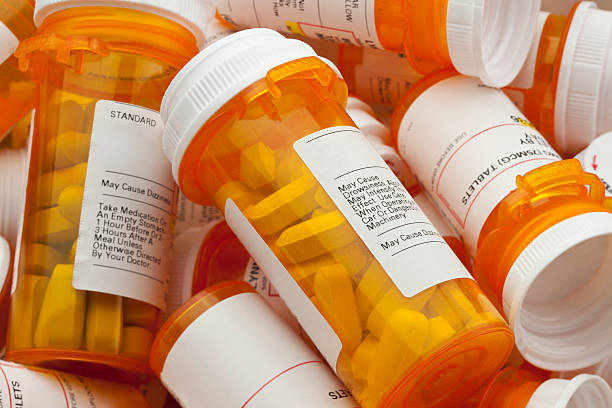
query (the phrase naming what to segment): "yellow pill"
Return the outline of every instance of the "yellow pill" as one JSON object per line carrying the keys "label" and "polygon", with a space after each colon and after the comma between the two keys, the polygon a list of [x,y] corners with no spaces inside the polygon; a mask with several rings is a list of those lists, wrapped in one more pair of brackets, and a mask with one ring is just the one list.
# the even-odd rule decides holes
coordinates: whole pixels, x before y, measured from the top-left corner
{"label": "yellow pill", "polygon": [[478,314],[472,302],[467,297],[457,284],[456,282],[446,282],[438,286],[440,292],[444,295],[449,303],[463,320],[466,323]]}
{"label": "yellow pill", "polygon": [[376,305],[370,314],[367,321],[367,327],[369,331],[380,337],[391,316],[399,310],[421,311],[423,309],[435,292],[435,287],[428,289],[410,298],[404,297],[394,285],[382,298]]}
{"label": "yellow pill", "polygon": [[390,317],[381,337],[376,352],[376,358],[371,365],[368,377],[369,384],[387,386],[417,361],[424,352],[424,347],[428,332],[428,320],[422,313],[410,310],[398,310]]}
{"label": "yellow pill", "polygon": [[376,352],[378,345],[378,340],[375,335],[369,334],[356,349],[352,359],[352,372],[355,377],[359,379],[367,380],[367,375],[372,363],[376,357]]}
{"label": "yellow pill", "polygon": [[135,300],[127,298],[123,298],[124,314],[124,324],[127,326],[136,326],[146,328],[150,330],[154,330],[158,324],[159,314],[159,309],[151,305]]}
{"label": "yellow pill", "polygon": [[317,208],[319,209],[314,210],[311,215],[311,219],[314,218],[316,218],[325,214],[329,212],[329,211],[322,208]]}
{"label": "yellow pill", "polygon": [[78,226],[63,216],[58,207],[53,207],[48,209],[42,210],[35,213],[29,226],[30,230],[29,236],[32,241],[39,242],[45,242],[57,244],[73,241],[77,237],[78,231]]}
{"label": "yellow pill", "polygon": [[65,263],[65,259],[64,255],[50,246],[36,243],[32,243],[26,245],[25,270],[26,274],[31,274],[50,275],[57,264]]}
{"label": "yellow pill", "polygon": [[393,284],[385,272],[377,261],[373,261],[360,281],[355,291],[356,300],[361,320],[365,326],[373,309],[390,289]]}
{"label": "yellow pill", "polygon": [[314,296],[314,277],[317,271],[325,267],[331,266],[337,263],[331,255],[324,255],[323,256],[317,257],[301,263],[292,264],[287,267],[289,273],[309,297]]}
{"label": "yellow pill", "polygon": [[87,308],[85,334],[85,342],[87,350],[95,352],[118,354],[120,350],[122,342],[122,328],[123,324],[122,299],[120,296],[96,292],[88,292],[87,297]]}
{"label": "yellow pill", "polygon": [[74,263],[75,258],[76,254],[78,239],[76,239],[73,243],[71,247],[69,255],[69,259],[70,263]]}
{"label": "yellow pill", "polygon": [[341,264],[336,264],[331,266],[320,269],[316,274],[314,280],[314,291],[320,307],[320,311],[337,333],[345,349],[349,351],[353,350],[359,346],[362,338],[362,331],[350,277],[345,268]]}
{"label": "yellow pill", "polygon": [[256,204],[247,208],[245,214],[262,236],[268,236],[279,232],[312,212],[317,206],[314,200],[314,189],[317,185],[315,179],[310,175],[305,175],[268,196]]}
{"label": "yellow pill", "polygon": [[329,197],[327,193],[321,188],[320,187],[316,190],[315,195],[315,200],[320,207],[329,211],[336,210],[337,208],[334,203]]}
{"label": "yellow pill", "polygon": [[74,289],[72,285],[73,265],[61,264],[56,266],[49,280],[44,296],[35,332],[34,341],[36,347],[45,348],[78,349],[81,345],[84,330],[86,301],[86,292]]}
{"label": "yellow pill", "polygon": [[[242,118],[242,119],[233,123],[231,128],[227,132],[227,138],[233,148],[241,151],[259,142],[261,136],[260,129],[261,125],[268,121],[269,124],[269,119],[265,118],[260,118],[250,119]],[[269,125],[265,127],[269,128]]]}
{"label": "yellow pill", "polygon": [[47,121],[46,128],[54,130],[58,134],[66,132],[80,132],[84,130],[85,114],[81,105],[71,99],[62,103],[55,104],[51,105],[47,112]]}
{"label": "yellow pill", "polygon": [[82,202],[84,189],[80,186],[70,186],[62,191],[58,198],[58,207],[61,214],[67,219],[78,225],[80,221]]}
{"label": "yellow pill", "polygon": [[429,319],[428,326],[429,324],[428,334],[425,346],[425,351],[428,352],[444,344],[454,336],[456,332],[444,318],[440,316]]}
{"label": "yellow pill", "polygon": [[273,184],[278,188],[282,187],[297,179],[307,173],[308,170],[295,151],[277,151],[275,155],[277,163],[276,176]]}
{"label": "yellow pill", "polygon": [[243,209],[258,202],[263,198],[261,194],[252,189],[242,182],[240,181],[232,181],[225,184],[218,190],[214,196],[214,200],[218,208],[224,211],[227,199],[231,198],[234,203],[241,209]]}
{"label": "yellow pill", "polygon": [[468,321],[466,325],[467,329],[472,329],[482,325],[492,324],[493,322],[497,320],[501,322],[501,317],[497,314],[486,312],[482,312],[484,313],[479,313],[471,317]]}
{"label": "yellow pill", "polygon": [[49,278],[41,275],[26,274],[20,277],[16,290],[11,299],[11,310],[12,314],[10,322],[9,337],[9,344],[12,349],[20,349],[32,347],[35,330]]}
{"label": "yellow pill", "polygon": [[305,261],[327,253],[344,246],[354,241],[357,237],[348,223],[339,211],[333,211],[320,216],[300,223],[285,230],[277,240],[276,245],[291,262],[296,263]]}
{"label": "yellow pill", "polygon": [[269,147],[262,143],[258,143],[243,150],[240,157],[240,169],[241,177],[246,185],[254,189],[259,189],[271,183],[276,178],[276,160],[273,152]]}
{"label": "yellow pill", "polygon": [[129,326],[123,327],[123,339],[121,351],[121,355],[139,360],[146,361],[148,360],[153,341],[153,333],[150,331],[141,327]]}
{"label": "yellow pill", "polygon": [[57,205],[59,196],[63,190],[72,185],[80,186],[84,186],[87,168],[87,163],[80,163],[71,167],[45,173],[40,176],[38,180],[38,205],[43,208]]}
{"label": "yellow pill", "polygon": [[76,132],[64,132],[49,141],[46,147],[47,163],[51,163],[53,168],[63,168],[87,161],[89,155],[90,139],[90,135],[86,133]]}
{"label": "yellow pill", "polygon": [[359,278],[368,264],[371,258],[370,252],[365,246],[360,239],[356,239],[348,245],[339,248],[331,252],[331,254],[335,260],[343,265],[354,279]]}
{"label": "yellow pill", "polygon": [[460,331],[473,316],[477,315],[475,308],[459,288],[447,285],[449,282],[437,286],[438,288],[428,304],[428,308],[433,316],[442,316],[456,331]]}

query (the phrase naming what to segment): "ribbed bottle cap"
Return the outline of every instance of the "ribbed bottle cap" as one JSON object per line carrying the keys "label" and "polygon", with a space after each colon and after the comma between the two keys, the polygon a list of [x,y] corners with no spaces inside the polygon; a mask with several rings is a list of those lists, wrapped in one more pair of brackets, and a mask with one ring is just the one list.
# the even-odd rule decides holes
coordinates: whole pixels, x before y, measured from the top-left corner
{"label": "ribbed bottle cap", "polygon": [[447,23],[447,42],[452,62],[455,68],[463,74],[478,77],[487,85],[497,87],[505,87],[517,76],[527,57],[536,29],[541,0],[448,0]]}
{"label": "ribbed bottle cap", "polygon": [[610,111],[612,107],[612,12],[598,9],[595,2],[585,1],[577,6],[568,33],[562,56],[555,100],[554,124],[556,145],[562,154],[572,156],[584,148],[601,133],[612,129],[612,116]]}
{"label": "ribbed bottle cap", "polygon": [[14,247],[16,243],[18,232],[22,218],[22,213],[24,205],[26,184],[27,170],[28,165],[26,152],[24,148],[23,150],[0,150],[0,235],[4,236]]}
{"label": "ribbed bottle cap", "polygon": [[129,8],[159,15],[172,20],[190,30],[196,38],[198,45],[204,43],[206,25],[213,18],[215,10],[214,2],[206,0],[37,0],[35,5],[34,22],[39,27],[47,16],[62,9],[81,7],[110,7]]}
{"label": "ribbed bottle cap", "polygon": [[612,214],[604,211],[584,214],[567,219],[548,229],[529,244],[518,257],[507,275],[503,291],[503,307],[514,333],[517,347],[526,360],[538,367],[553,371],[567,371],[589,366],[604,360],[612,354],[612,291]]}
{"label": "ribbed bottle cap", "polygon": [[176,76],[165,93],[161,108],[161,114],[165,124],[163,147],[166,156],[172,161],[173,175],[178,181],[178,172],[181,160],[187,148],[199,130],[214,113],[245,88],[266,76],[270,70],[280,65],[302,58],[316,56],[314,50],[304,42],[285,38],[274,30],[259,28],[241,31],[228,36],[207,47],[189,62]]}
{"label": "ribbed bottle cap", "polygon": [[601,377],[585,374],[581,374],[571,380],[553,379],[546,381],[538,387],[530,399],[527,408],[573,408],[577,407],[600,408],[607,408],[612,407],[612,391],[607,383]]}

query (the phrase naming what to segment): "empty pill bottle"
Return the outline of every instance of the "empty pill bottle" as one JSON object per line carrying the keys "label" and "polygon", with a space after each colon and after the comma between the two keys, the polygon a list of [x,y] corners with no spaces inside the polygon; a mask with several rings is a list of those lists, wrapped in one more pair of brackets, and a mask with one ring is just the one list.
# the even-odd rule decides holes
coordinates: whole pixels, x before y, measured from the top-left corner
{"label": "empty pill bottle", "polygon": [[418,0],[413,1],[377,0],[373,1],[357,0],[349,3],[334,1],[310,0],[298,2],[280,3],[270,0],[229,0],[217,4],[218,13],[228,22],[238,27],[264,27],[287,33],[372,48],[404,52],[415,70],[422,73],[430,73],[439,69],[453,67],[464,74],[479,77],[490,86],[505,86],[513,80],[523,65],[532,40],[540,7],[540,0],[519,0],[510,2],[469,0],[465,1],[441,1]]}
{"label": "empty pill bottle", "polygon": [[507,367],[498,373],[480,392],[478,396],[479,401],[472,406],[476,408],[534,408],[543,407],[566,408],[580,407],[599,408],[609,407],[612,403],[612,391],[603,379],[597,376],[584,374],[568,379],[548,379],[528,371],[511,367]]}
{"label": "empty pill bottle", "polygon": [[149,0],[90,1],[38,0],[33,18],[39,27],[36,35],[21,42],[16,52],[22,70],[31,72],[40,89],[35,115],[22,238],[17,253],[19,261],[12,298],[11,315],[6,358],[21,363],[46,366],[120,380],[137,381],[153,376],[148,364],[149,351],[164,308],[171,243],[171,226],[175,189],[170,168],[161,150],[162,126],[159,109],[163,93],[177,71],[198,52],[198,44],[203,42],[204,25],[214,12],[201,2]]}
{"label": "empty pill bottle", "polygon": [[612,12],[598,9],[596,3],[591,1],[583,1],[576,4],[569,16],[554,15],[542,12],[534,41],[525,66],[517,78],[508,88],[509,94],[533,124],[542,132],[557,151],[566,157],[573,156],[588,146],[592,140],[602,133],[612,130],[612,102],[610,98],[612,83]]}
{"label": "empty pill bottle", "polygon": [[32,36],[36,33],[36,28],[33,22],[34,1],[24,0],[1,0],[0,5],[0,109],[2,113],[0,117],[0,140],[5,137],[13,126],[33,108],[35,100],[36,90],[35,84],[31,80],[28,74],[20,71],[18,67],[18,61],[13,55],[20,41]]}
{"label": "empty pill bottle", "polygon": [[612,198],[612,132],[610,132],[597,137],[594,141],[590,143],[588,147],[575,156],[581,163],[584,170],[592,173],[598,176],[602,181],[605,187],[605,195]]}
{"label": "empty pill bottle", "polygon": [[363,407],[453,405],[457,383],[469,384],[459,394],[471,392],[499,367],[512,349],[512,336],[498,314],[383,160],[356,127],[345,110],[348,89],[329,62],[318,57],[306,43],[285,38],[269,29],[250,29],[228,36],[205,49],[179,73],[164,96],[161,113],[165,123],[164,150],[173,163],[174,175],[186,197],[199,203],[216,202],[230,227],[262,269],[324,357]]}
{"label": "empty pill bottle", "polygon": [[64,372],[35,367],[31,367],[0,360],[0,366],[4,379],[0,383],[0,391],[3,397],[3,402],[9,408],[26,406],[35,408],[50,407],[74,407],[89,406],[123,408],[148,408],[149,406],[143,395],[131,386],[69,374]]}
{"label": "empty pill bottle", "polygon": [[273,311],[263,299],[250,285],[242,281],[229,281],[214,285],[194,296],[168,319],[157,335],[151,355],[151,366],[162,382],[183,408],[210,406],[217,408],[249,407],[344,408],[358,408],[350,393],[332,372],[323,359],[316,355]]}
{"label": "empty pill bottle", "polygon": [[514,333],[517,346],[526,360],[538,367],[549,370],[575,369],[599,362],[611,354],[612,316],[607,312],[612,305],[612,297],[606,289],[612,282],[612,214],[603,206],[604,186],[596,176],[584,172],[576,159],[564,161],[502,91],[483,85],[479,80],[444,71],[419,83],[408,93],[394,115],[392,127],[400,153],[433,200],[460,234],[471,256],[475,258],[474,276],[484,290],[504,312]]}
{"label": "empty pill bottle", "polygon": [[28,168],[27,153],[25,149],[15,150],[0,149],[0,235],[6,238],[14,250],[16,248],[17,238],[23,215],[23,209],[25,193],[27,172]]}

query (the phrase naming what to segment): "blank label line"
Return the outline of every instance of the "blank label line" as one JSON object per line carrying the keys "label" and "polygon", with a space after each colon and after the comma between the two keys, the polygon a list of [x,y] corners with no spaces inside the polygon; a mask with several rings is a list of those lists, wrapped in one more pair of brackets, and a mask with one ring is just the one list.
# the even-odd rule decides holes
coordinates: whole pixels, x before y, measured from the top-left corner
{"label": "blank label line", "polygon": [[405,251],[410,249],[421,245],[437,243],[438,244],[442,244],[446,242],[442,241],[427,241],[425,242],[424,242],[410,246],[394,253],[390,256],[394,256],[399,254]]}
{"label": "blank label line", "polygon": [[350,171],[340,175],[334,178],[334,180],[338,180],[338,179],[350,174],[360,171],[370,169],[375,168],[392,171],[387,167],[383,166],[368,166],[366,167],[360,168],[353,170]]}
{"label": "blank label line", "polygon": [[99,264],[94,264],[94,266],[105,268],[127,272],[141,276],[159,282],[160,284],[164,284],[165,283],[161,280],[152,276],[139,272],[122,268]]}

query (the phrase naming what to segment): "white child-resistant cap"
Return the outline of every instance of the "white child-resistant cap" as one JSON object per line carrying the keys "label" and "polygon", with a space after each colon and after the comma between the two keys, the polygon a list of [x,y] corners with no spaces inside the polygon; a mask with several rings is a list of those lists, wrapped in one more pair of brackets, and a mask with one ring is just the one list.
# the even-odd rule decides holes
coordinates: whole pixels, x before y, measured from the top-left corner
{"label": "white child-resistant cap", "polygon": [[612,355],[612,233],[612,212],[592,212],[569,218],[548,229],[529,244],[516,260],[507,275],[503,291],[503,307],[515,336],[516,346],[527,361],[536,366],[551,371],[566,371],[586,367],[602,361]]}
{"label": "white child-resistant cap", "polygon": [[34,16],[34,22],[39,27],[47,16],[62,9],[81,7],[94,7],[98,6],[109,7],[129,8],[159,15],[169,19],[183,26],[191,31],[195,37],[199,46],[204,42],[206,26],[213,17],[215,11],[214,2],[203,0],[36,0]]}
{"label": "white child-resistant cap", "polygon": [[553,379],[546,381],[538,387],[530,399],[526,407],[529,408],[572,408],[576,407],[593,408],[607,408],[612,407],[612,391],[607,383],[600,377],[586,374],[582,374],[570,380],[558,379]]}
{"label": "white child-resistant cap", "polygon": [[22,218],[22,213],[24,206],[28,163],[25,149],[20,150],[0,150],[0,235],[4,236],[10,243],[15,248],[18,232]]}
{"label": "white child-resistant cap", "polygon": [[565,47],[562,51],[562,56],[555,100],[554,124],[556,145],[562,154],[572,156],[584,148],[601,133],[612,130],[612,12],[598,9],[596,3],[589,1],[582,3],[577,7],[568,32]]}
{"label": "white child-resistant cap", "polygon": [[[161,115],[165,125],[163,141],[163,150],[172,163],[173,175],[178,181],[178,170],[185,151],[199,130],[214,113],[245,88],[259,80],[263,79],[271,69],[288,62],[307,57],[316,57],[316,52],[304,42],[285,38],[274,30],[258,28],[241,31],[228,36],[207,47],[183,67],[171,83],[164,96],[161,107]],[[332,62],[322,59],[327,65]]]}
{"label": "white child-resistant cap", "polygon": [[486,85],[497,87],[507,86],[519,73],[527,57],[536,29],[541,0],[448,0],[447,23],[447,43],[453,65],[462,74],[479,77]]}

